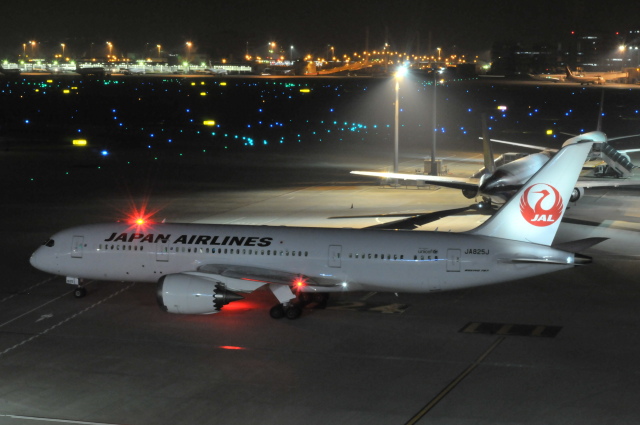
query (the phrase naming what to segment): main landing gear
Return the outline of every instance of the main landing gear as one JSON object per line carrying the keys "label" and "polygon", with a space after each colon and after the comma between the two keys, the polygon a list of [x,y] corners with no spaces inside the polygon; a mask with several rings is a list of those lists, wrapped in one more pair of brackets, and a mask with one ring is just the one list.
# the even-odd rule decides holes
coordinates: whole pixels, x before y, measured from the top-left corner
{"label": "main landing gear", "polygon": [[325,308],[328,302],[329,294],[327,293],[300,293],[293,301],[277,304],[270,309],[270,316],[275,319],[280,319],[285,317],[291,320],[299,318],[302,313],[302,309],[307,305],[315,303],[314,308]]}

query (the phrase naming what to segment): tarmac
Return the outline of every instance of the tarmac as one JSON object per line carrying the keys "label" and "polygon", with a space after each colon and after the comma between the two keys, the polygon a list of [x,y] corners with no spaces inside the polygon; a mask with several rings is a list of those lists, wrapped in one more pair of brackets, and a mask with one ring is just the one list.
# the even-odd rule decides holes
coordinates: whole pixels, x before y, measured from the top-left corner
{"label": "tarmac", "polygon": [[[285,171],[281,156],[267,153],[244,157],[239,161],[217,158],[212,165],[221,175],[228,171],[253,177],[211,181],[204,178],[207,167],[198,168],[182,183],[172,182],[173,167],[162,168],[153,184],[131,182],[127,192],[115,182],[130,176],[128,170],[72,168],[72,177],[62,176],[65,166],[53,153],[3,152],[0,163],[5,170],[15,170],[15,179],[36,175],[31,185],[6,182],[6,201],[0,211],[4,259],[0,264],[3,281],[0,293],[0,423],[7,424],[287,424],[636,424],[640,418],[639,323],[640,292],[638,270],[640,216],[638,188],[588,190],[585,198],[570,207],[567,216],[575,220],[561,228],[597,223],[565,231],[566,238],[595,233],[612,236],[609,245],[591,250],[594,263],[553,274],[491,286],[425,295],[352,292],[331,298],[327,309],[306,308],[299,320],[272,320],[267,311],[274,301],[269,291],[259,290],[212,316],[182,316],[163,313],[156,304],[153,284],[90,281],[88,297],[76,300],[63,277],[50,276],[29,267],[29,255],[56,230],[87,222],[112,220],[132,202],[160,210],[155,217],[169,221],[300,226],[364,227],[381,219],[328,219],[332,216],[441,210],[471,204],[456,190],[409,186],[391,188],[347,173],[353,169],[382,169],[387,159],[382,152],[331,152],[291,158]],[[460,150],[442,153],[451,175],[480,168],[477,154]],[[421,154],[404,153],[401,164],[403,172],[421,167]]]}

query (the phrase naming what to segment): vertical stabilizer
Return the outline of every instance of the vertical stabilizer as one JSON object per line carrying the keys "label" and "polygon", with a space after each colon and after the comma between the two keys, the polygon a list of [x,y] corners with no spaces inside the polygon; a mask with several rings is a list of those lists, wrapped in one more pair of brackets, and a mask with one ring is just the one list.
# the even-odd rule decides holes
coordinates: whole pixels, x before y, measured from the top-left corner
{"label": "vertical stabilizer", "polygon": [[587,139],[582,142],[578,142],[564,147],[533,176],[520,189],[494,216],[479,227],[469,232],[474,234],[546,245],[551,245],[565,211],[586,158],[593,144],[593,140]]}
{"label": "vertical stabilizer", "polygon": [[483,149],[484,163],[485,171],[491,174],[495,173],[495,167],[494,158],[492,150],[491,143],[489,138],[488,133],[486,118],[486,114],[482,114],[482,127]]}
{"label": "vertical stabilizer", "polygon": [[567,78],[568,77],[573,77],[573,73],[572,72],[568,66],[565,66],[565,70]]}

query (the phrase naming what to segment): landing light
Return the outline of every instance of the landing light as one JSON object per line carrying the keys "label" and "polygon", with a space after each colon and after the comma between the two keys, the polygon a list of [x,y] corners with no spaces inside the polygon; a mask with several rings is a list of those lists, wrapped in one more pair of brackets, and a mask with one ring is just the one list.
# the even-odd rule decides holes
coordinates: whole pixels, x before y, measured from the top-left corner
{"label": "landing light", "polygon": [[507,110],[507,106],[503,105],[501,105],[497,107],[497,109],[503,111],[503,112]]}

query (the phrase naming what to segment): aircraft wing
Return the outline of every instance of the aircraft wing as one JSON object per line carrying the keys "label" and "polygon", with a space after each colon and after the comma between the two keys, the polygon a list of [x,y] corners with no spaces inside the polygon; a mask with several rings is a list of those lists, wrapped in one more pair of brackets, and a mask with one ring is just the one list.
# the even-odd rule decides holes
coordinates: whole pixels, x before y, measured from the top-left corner
{"label": "aircraft wing", "polygon": [[[243,281],[247,283],[247,288],[252,288],[256,289],[261,286],[268,284],[273,284],[290,286],[295,284],[295,282],[303,280],[306,285],[314,285],[319,286],[318,282],[304,275],[277,270],[268,269],[256,267],[219,264],[207,264],[198,268],[198,272],[208,275],[215,279],[218,278],[224,281],[228,279]],[[241,289],[236,288],[236,290],[241,291]]]}
{"label": "aircraft wing", "polygon": [[450,177],[436,176],[417,174],[407,174],[399,173],[379,172],[357,171],[351,171],[351,174],[385,178],[393,179],[408,180],[423,181],[427,183],[439,186],[460,189],[470,189],[477,190],[479,185],[479,179],[473,178],[466,178]]}
{"label": "aircraft wing", "polygon": [[640,186],[640,180],[622,179],[614,179],[598,178],[600,179],[581,180],[577,180],[576,187],[588,188],[605,187],[612,187],[612,188],[624,186]]}
{"label": "aircraft wing", "polygon": [[558,149],[553,149],[542,146],[533,145],[520,143],[501,140],[495,139],[490,139],[491,142],[506,144],[531,149],[543,151],[558,152]]}

